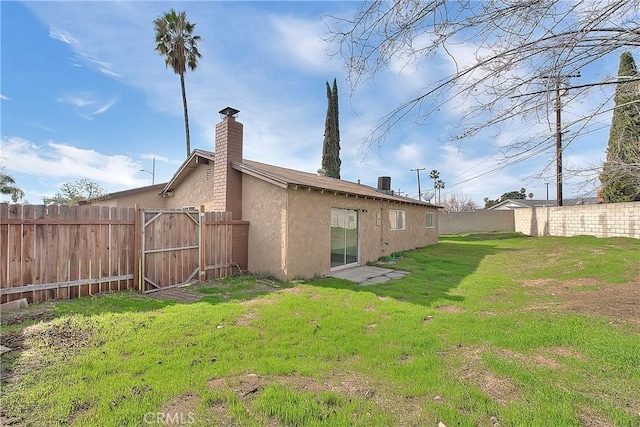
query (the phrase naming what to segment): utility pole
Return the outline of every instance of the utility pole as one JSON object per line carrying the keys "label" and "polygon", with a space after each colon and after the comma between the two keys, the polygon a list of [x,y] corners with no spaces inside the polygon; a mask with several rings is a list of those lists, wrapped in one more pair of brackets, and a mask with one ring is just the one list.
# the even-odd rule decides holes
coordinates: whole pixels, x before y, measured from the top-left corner
{"label": "utility pole", "polygon": [[551,79],[551,78],[555,79],[555,104],[556,126],[556,192],[557,206],[563,206],[562,175],[562,133],[561,114],[562,106],[561,102],[560,85],[561,79],[575,77],[580,77],[580,74],[554,76],[543,76],[543,78]]}
{"label": "utility pole", "polygon": [[418,168],[416,169],[411,169],[411,171],[416,171],[417,175],[418,187],[418,191],[419,201],[421,201],[421,196],[420,177],[420,172],[421,170],[425,170],[425,168]]}
{"label": "utility pole", "polygon": [[396,193],[397,195],[401,196],[403,195],[403,191],[402,193],[400,187]]}

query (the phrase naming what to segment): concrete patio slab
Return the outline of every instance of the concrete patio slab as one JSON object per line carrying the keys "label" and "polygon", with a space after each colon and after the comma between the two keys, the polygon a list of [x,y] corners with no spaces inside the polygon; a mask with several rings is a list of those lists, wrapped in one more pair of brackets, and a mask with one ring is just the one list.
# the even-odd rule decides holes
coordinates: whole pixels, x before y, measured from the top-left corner
{"label": "concrete patio slab", "polygon": [[384,283],[392,279],[384,275],[379,276],[373,277],[362,282],[359,282],[359,285],[363,286],[367,286]]}
{"label": "concrete patio slab", "polygon": [[358,267],[350,268],[334,272],[328,275],[330,277],[345,279],[365,286],[370,285],[384,283],[392,279],[402,278],[410,272],[403,271],[370,266],[360,266]]}

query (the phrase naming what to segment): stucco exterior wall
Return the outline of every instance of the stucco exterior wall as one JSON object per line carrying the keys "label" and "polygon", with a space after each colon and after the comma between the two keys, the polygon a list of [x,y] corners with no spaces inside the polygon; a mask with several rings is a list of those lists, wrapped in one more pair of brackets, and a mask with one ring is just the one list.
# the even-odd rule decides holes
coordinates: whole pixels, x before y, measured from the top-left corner
{"label": "stucco exterior wall", "polygon": [[[437,243],[438,239],[437,227],[426,228],[426,212],[437,214],[436,209],[409,205],[397,204],[327,192],[322,193],[315,190],[289,188],[284,196],[267,208],[269,213],[263,214],[261,218],[256,216],[248,217],[245,212],[245,219],[251,222],[249,244],[249,270],[258,265],[263,269],[272,271],[275,266],[282,280],[291,280],[297,278],[307,278],[328,274],[331,270],[331,208],[351,209],[358,210],[360,265],[375,260],[384,255]],[[253,197],[272,198],[274,194],[267,192],[267,188],[276,186],[268,184],[259,184],[246,178],[243,183],[244,194],[254,193]],[[389,230],[389,208],[405,210],[406,230]],[[265,247],[267,239],[276,239],[279,245],[273,245],[269,248]],[[258,238],[262,248],[251,248]],[[274,257],[277,252],[281,255],[278,266]],[[252,202],[258,205],[264,205],[253,198]],[[277,231],[267,232],[268,227],[273,227]],[[255,193],[250,188],[263,188]],[[262,258],[258,263],[258,258],[270,257],[269,261]],[[273,218],[270,222],[269,215]]]}
{"label": "stucco exterior wall", "polygon": [[287,226],[286,207],[287,193],[284,189],[247,175],[243,175],[242,213],[244,221],[249,221],[248,246],[248,270],[255,274],[268,273],[280,280],[287,280],[286,248],[286,230]]}
{"label": "stucco exterior wall", "polygon": [[185,207],[193,207],[198,210],[203,204],[206,211],[215,211],[213,204],[213,176],[214,169],[213,164],[199,164],[190,172],[173,192],[173,196],[165,198],[165,207],[172,209],[181,209]]}
{"label": "stucco exterior wall", "polygon": [[[382,256],[390,255],[391,253],[430,245],[438,242],[438,212],[436,208],[426,208],[417,206],[397,204],[386,202],[382,202],[382,240],[379,252],[373,254],[372,258],[365,260],[365,262],[375,260]],[[406,226],[405,230],[391,230],[389,219],[389,209],[405,210],[405,216]],[[430,228],[426,228],[426,213],[429,212],[435,214],[434,223],[434,227]]]}
{"label": "stucco exterior wall", "polygon": [[621,237],[640,238],[640,202],[630,202],[626,203],[620,203],[537,208],[533,209],[518,209],[514,211],[515,225],[516,230],[525,234],[535,236],[565,236],[588,235],[599,237]]}
{"label": "stucco exterior wall", "polygon": [[441,212],[438,217],[439,231],[440,235],[479,232],[515,231],[515,226],[513,210],[478,210],[473,212],[463,212],[451,213]]}

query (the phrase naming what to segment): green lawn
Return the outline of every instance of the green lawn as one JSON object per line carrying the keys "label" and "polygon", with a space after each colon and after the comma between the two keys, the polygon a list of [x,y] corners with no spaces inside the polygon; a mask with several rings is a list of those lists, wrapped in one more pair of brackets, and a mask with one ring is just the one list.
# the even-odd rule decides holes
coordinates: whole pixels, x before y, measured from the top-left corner
{"label": "green lawn", "polygon": [[366,288],[338,279],[319,279],[303,283],[277,284],[246,276],[198,286],[204,300],[194,304],[163,302],[132,294],[119,294],[34,306],[16,316],[2,313],[2,343],[20,350],[2,355],[2,424],[33,425],[133,425],[158,424],[221,425],[434,426],[441,422],[448,426],[570,426],[593,425],[640,426],[640,240],[618,238],[530,238],[515,234],[443,236],[437,245],[401,254],[395,267],[413,272],[405,278]]}

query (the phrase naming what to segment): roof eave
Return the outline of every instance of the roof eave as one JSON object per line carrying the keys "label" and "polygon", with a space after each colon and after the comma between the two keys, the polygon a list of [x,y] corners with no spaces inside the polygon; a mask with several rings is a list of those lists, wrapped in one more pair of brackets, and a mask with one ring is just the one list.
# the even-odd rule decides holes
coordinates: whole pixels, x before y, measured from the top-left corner
{"label": "roof eave", "polygon": [[277,186],[281,188],[286,189],[289,183],[282,179],[273,175],[260,170],[255,169],[246,164],[238,162],[232,162],[232,168],[240,172],[259,179]]}

